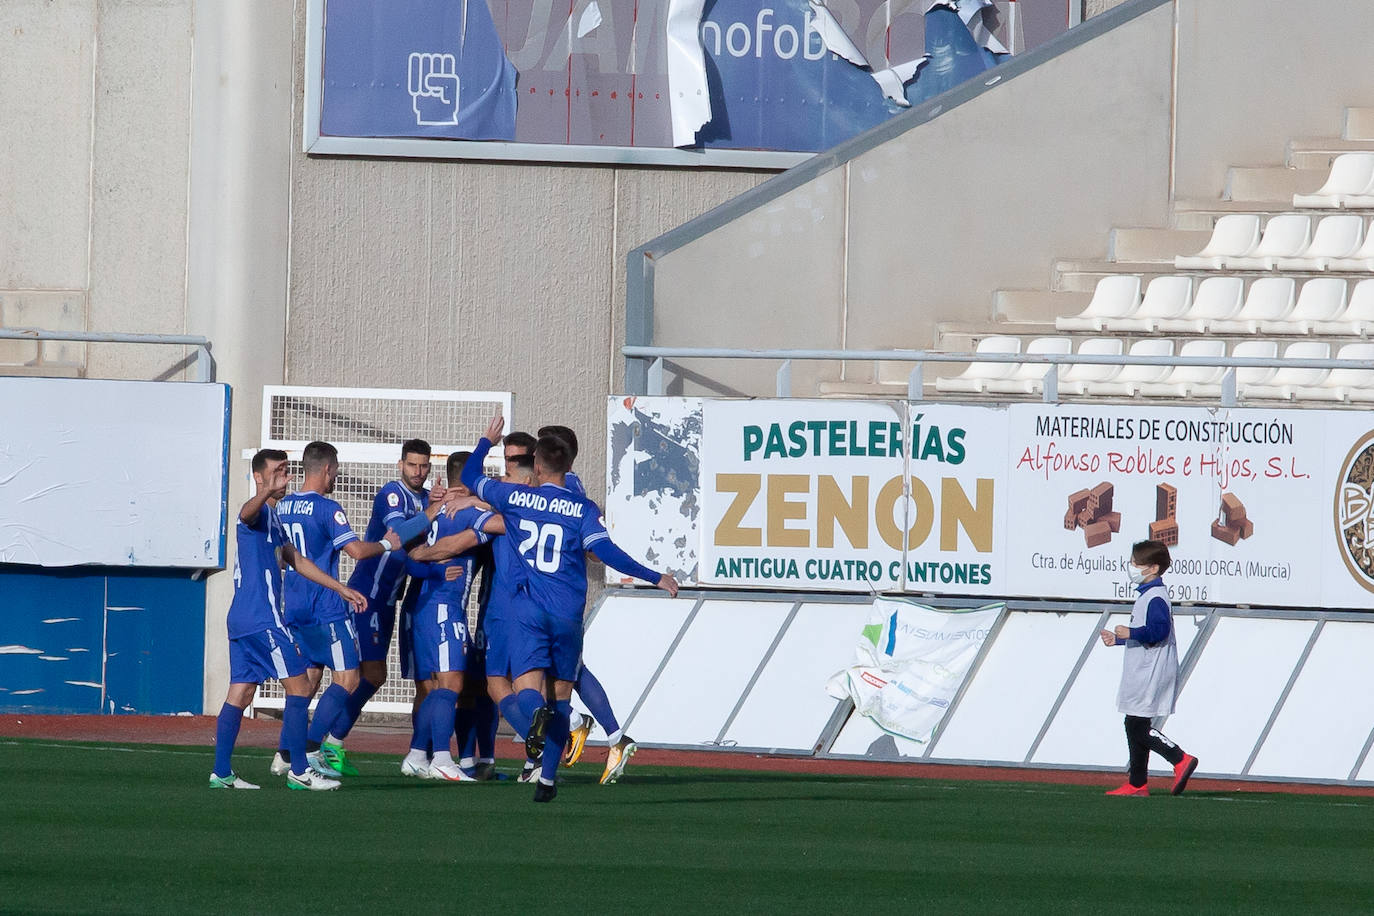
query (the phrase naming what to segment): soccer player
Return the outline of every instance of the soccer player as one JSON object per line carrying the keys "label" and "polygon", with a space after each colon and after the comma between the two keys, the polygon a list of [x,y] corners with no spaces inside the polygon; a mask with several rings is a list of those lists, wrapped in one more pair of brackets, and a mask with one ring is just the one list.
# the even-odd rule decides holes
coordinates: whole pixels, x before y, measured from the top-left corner
{"label": "soccer player", "polygon": [[[407,563],[411,575],[424,583],[422,596],[412,622],[417,679],[425,679],[429,688],[417,713],[411,749],[401,766],[403,774],[452,781],[473,781],[476,776],[463,772],[453,761],[449,745],[455,731],[456,706],[463,688],[470,640],[468,633],[468,606],[478,558],[475,543],[487,543],[488,535],[479,532],[489,513],[472,505],[440,516],[432,525],[428,542],[462,532],[474,538],[474,546],[453,558],[429,564],[412,558]],[[448,457],[456,471],[470,453],[460,452]],[[468,494],[460,484],[452,489],[458,498]]]}
{"label": "soccer player", "polygon": [[[310,677],[317,688],[324,666],[331,669],[331,683],[319,700],[308,736],[311,764],[331,775],[343,775],[317,752],[325,736],[336,728],[336,719],[347,714],[347,699],[359,684],[359,650],[352,612],[336,594],[296,574],[287,574],[284,585],[286,618],[311,669]],[[337,448],[328,443],[318,441],[307,444],[302,455],[304,479],[302,489],[279,502],[276,512],[287,535],[297,550],[336,579],[340,552],[346,552],[358,562],[399,548],[400,538],[391,530],[378,542],[363,543],[350,526],[343,508],[327,495],[333,492],[339,471]],[[286,761],[273,761],[278,770]]]}
{"label": "soccer player", "polygon": [[1129,576],[1138,591],[1129,626],[1120,625],[1111,630],[1101,629],[1100,636],[1105,646],[1124,646],[1122,674],[1117,698],[1118,710],[1124,714],[1129,756],[1127,783],[1105,794],[1115,796],[1148,796],[1148,763],[1151,750],[1163,757],[1174,767],[1173,795],[1182,794],[1199,761],[1187,753],[1152,726],[1154,718],[1173,714],[1176,706],[1179,666],[1174,625],[1168,593],[1161,577],[1172,563],[1167,546],[1160,541],[1146,540],[1133,544]]}
{"label": "soccer player", "polygon": [[[472,642],[484,646],[482,662],[490,709],[485,711],[479,701],[475,706],[479,756],[475,761],[474,774],[480,779],[494,778],[494,750],[499,718],[493,714],[497,706],[522,740],[527,736],[529,725],[514,702],[509,654],[508,624],[512,602],[524,577],[523,564],[511,540],[504,536],[494,536],[491,542],[492,561],[489,586],[484,587],[487,596],[479,619],[478,634]],[[532,484],[535,437],[523,432],[514,432],[505,438],[505,483]],[[457,556],[469,548],[469,535],[447,535],[434,543],[416,548],[411,554],[418,559],[433,561]],[[528,761],[519,781],[535,780],[535,764]],[[461,464],[449,470],[449,481],[454,481],[461,473]],[[496,531],[495,526],[487,526],[489,532]],[[465,689],[471,686],[465,678]],[[460,722],[464,714],[460,706]]]}
{"label": "soccer player", "polygon": [[[574,688],[592,716],[583,717],[574,710],[564,765],[570,767],[579,760],[592,726],[599,721],[607,734],[608,756],[600,781],[601,785],[614,784],[623,772],[626,765],[638,748],[630,737],[624,734],[612,709],[608,695],[599,680],[584,664],[580,668]],[[571,460],[575,462],[579,449],[576,434],[567,426],[549,425],[539,428],[538,435],[542,437],[551,435],[562,439],[570,448]],[[579,477],[570,469],[565,476],[565,483],[568,489],[581,496],[587,495]]]}
{"label": "soccer player", "polygon": [[[582,621],[586,600],[586,550],[616,570],[652,583],[676,596],[677,580],[638,564],[610,541],[599,509],[592,501],[565,488],[565,476],[571,466],[571,452],[565,441],[550,435],[536,441],[533,487],[502,483],[482,476],[482,464],[489,449],[500,440],[504,420],[497,416],[462,469],[461,481],[503,516],[506,530],[519,540],[517,548],[525,565],[523,593],[512,627],[512,670],[520,672],[515,681],[516,703],[531,717],[530,744],[544,738],[542,770],[533,800],[551,802],[556,795],[555,778],[569,730],[572,690],[582,650]],[[545,691],[550,685],[554,703],[551,715],[545,707]]]}
{"label": "soccer player", "polygon": [[235,591],[227,617],[231,682],[217,720],[215,765],[209,781],[210,788],[258,789],[232,771],[231,757],[243,716],[260,683],[275,676],[282,683],[287,694],[281,732],[281,745],[291,750],[292,763],[286,774],[288,789],[336,790],[340,783],[312,771],[307,765],[306,743],[308,704],[312,688],[307,675],[307,665],[282,617],[282,572],[277,555],[305,579],[333,592],[352,607],[363,607],[365,598],[327,574],[289,543],[273,508],[285,494],[289,481],[286,452],[260,449],[251,464],[256,494],[242,506],[236,527],[237,557],[234,574]]}
{"label": "soccer player", "polygon": [[[405,554],[397,549],[358,561],[347,584],[365,595],[369,601],[365,610],[353,616],[359,644],[360,676],[358,687],[349,694],[345,714],[337,717],[320,744],[323,759],[348,776],[358,772],[348,761],[342,744],[366,704],[387,681],[387,657],[406,580]],[[403,546],[425,536],[443,504],[445,492],[441,485],[428,490],[425,485],[431,470],[431,446],[421,438],[402,442],[397,479],[382,486],[374,497],[371,516],[364,535],[365,541],[381,541],[388,529],[394,529]]]}

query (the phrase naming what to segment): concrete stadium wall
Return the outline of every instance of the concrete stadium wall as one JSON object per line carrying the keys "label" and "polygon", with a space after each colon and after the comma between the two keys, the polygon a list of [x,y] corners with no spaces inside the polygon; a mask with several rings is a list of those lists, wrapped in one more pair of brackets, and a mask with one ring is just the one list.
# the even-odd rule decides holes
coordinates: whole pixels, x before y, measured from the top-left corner
{"label": "concrete stadium wall", "polygon": [[1301,0],[1276,4],[1240,4],[1226,0],[1177,0],[1179,23],[1175,196],[1181,200],[1215,199],[1222,193],[1228,166],[1282,165],[1289,139],[1337,136],[1344,107],[1374,106],[1374,82],[1365,66],[1370,35],[1374,33],[1374,6],[1362,0]]}
{"label": "concrete stadium wall", "polygon": [[[259,444],[262,386],[271,383],[513,390],[522,425],[559,421],[590,432],[603,428],[605,395],[621,388],[625,279],[621,266],[629,249],[760,183],[772,172],[309,158],[301,152],[299,108],[303,85],[304,5],[260,0],[6,0],[0,11],[0,238],[0,327],[200,334],[212,339],[217,377],[235,388],[231,455]],[[0,371],[119,378],[183,378],[182,353],[173,348],[0,342]],[[225,572],[207,579],[204,703],[217,706],[228,673],[222,621],[233,589]],[[603,486],[604,443],[589,433],[579,465],[593,493]],[[235,507],[250,495],[244,462],[231,463],[230,504]]]}
{"label": "concrete stadium wall", "polygon": [[[625,277],[621,268],[629,249],[765,181],[771,172],[513,164],[465,161],[381,160],[305,156],[297,118],[292,149],[289,313],[286,335],[286,381],[292,384],[512,390],[520,427],[560,422],[586,433],[578,466],[591,492],[604,491],[604,444],[594,432],[604,427],[604,396],[620,389]],[[304,9],[295,20],[295,97],[299,99],[304,75]]]}
{"label": "concrete stadium wall", "polygon": [[[1078,28],[1102,30],[1094,39],[1059,52],[1070,33],[1025,57],[1042,61],[1022,71],[1006,63],[1003,81],[989,90],[962,88],[908,112],[730,204],[734,218],[697,237],[691,224],[653,244],[653,342],[666,346],[917,348],[929,345],[936,321],[991,318],[992,292],[999,288],[1045,288],[1050,282],[1054,257],[1103,255],[1109,228],[1118,225],[1166,226],[1169,216],[1170,124],[1173,6],[1158,3],[1127,21],[1121,9]],[[685,363],[715,382],[718,391],[771,392],[773,366]],[[835,378],[836,366],[813,364],[792,368],[795,393],[813,391],[816,378]],[[871,380],[872,366],[848,366],[848,379]]]}
{"label": "concrete stadium wall", "polygon": [[[186,334],[185,291],[193,5],[191,0],[10,0],[0,5],[0,182],[0,326]],[[92,346],[88,355],[80,344],[0,341],[0,370],[49,374],[149,378],[177,371],[184,352],[113,345]]]}
{"label": "concrete stadium wall", "polygon": [[[991,89],[961,87],[796,168],[695,224],[683,226],[645,246],[653,265],[631,264],[631,275],[645,270],[644,312],[652,319],[652,343],[663,346],[927,348],[939,321],[988,321],[996,289],[1048,289],[1056,259],[1101,259],[1112,227],[1165,227],[1171,223],[1173,201],[1219,199],[1230,165],[1281,165],[1289,138],[1335,136],[1344,106],[1374,105],[1374,81],[1361,76],[1362,42],[1374,26],[1374,8],[1361,0],[1299,0],[1282,4],[1238,4],[1224,0],[1089,2],[1085,26],[1000,68],[1007,76]],[[775,365],[685,361],[692,375],[672,381],[671,393],[772,394]],[[877,367],[810,363],[792,369],[793,392],[814,393],[820,380],[874,381]]]}

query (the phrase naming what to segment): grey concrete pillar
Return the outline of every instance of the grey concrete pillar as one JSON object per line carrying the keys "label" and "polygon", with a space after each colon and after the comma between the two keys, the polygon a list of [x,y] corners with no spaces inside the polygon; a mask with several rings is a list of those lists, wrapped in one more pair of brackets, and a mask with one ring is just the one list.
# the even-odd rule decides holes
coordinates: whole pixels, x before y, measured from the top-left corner
{"label": "grey concrete pillar", "polygon": [[217,380],[233,385],[233,419],[230,444],[229,571],[212,575],[207,588],[205,710],[212,715],[221,703],[228,672],[224,620],[232,594],[235,510],[250,494],[251,481],[240,452],[259,443],[262,386],[283,381],[288,271],[291,136],[293,111],[293,5],[275,0],[195,0],[194,20],[187,290],[187,331],[212,339]]}

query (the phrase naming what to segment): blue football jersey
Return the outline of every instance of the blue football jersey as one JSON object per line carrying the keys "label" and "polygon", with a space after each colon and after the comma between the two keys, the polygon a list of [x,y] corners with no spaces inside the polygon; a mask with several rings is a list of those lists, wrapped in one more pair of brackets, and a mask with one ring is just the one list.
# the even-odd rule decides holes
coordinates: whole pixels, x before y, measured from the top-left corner
{"label": "blue football jersey", "polygon": [[562,617],[581,617],[585,607],[587,584],[585,550],[609,537],[600,510],[592,500],[550,483],[537,488],[484,478],[477,482],[476,494],[504,516],[507,540],[511,538],[524,568],[523,573],[529,592],[536,603],[548,613]]}
{"label": "blue football jersey", "polygon": [[580,496],[586,496],[585,488],[577,474],[570,470],[565,474],[565,485],[567,489]]}
{"label": "blue football jersey", "polygon": [[[359,540],[340,505],[332,499],[314,492],[304,491],[291,494],[278,503],[277,513],[284,531],[297,550],[330,576],[338,578],[340,549],[348,543]],[[349,612],[347,605],[336,592],[311,582],[292,569],[286,574],[284,588],[286,621],[293,626],[327,623],[347,619]]]}
{"label": "blue football jersey", "polygon": [[227,617],[228,637],[233,639],[259,633],[272,628],[285,629],[282,614],[283,579],[278,552],[287,539],[272,507],[264,504],[253,525],[245,524],[240,517],[236,525],[237,557],[234,572],[235,589]]}
{"label": "blue football jersey", "polygon": [[[417,493],[397,479],[388,483],[379,490],[374,498],[371,516],[364,537],[366,541],[381,541],[388,530],[423,512],[428,500],[429,491],[424,489]],[[395,550],[357,562],[347,584],[372,599],[380,599],[389,604],[399,599],[404,582],[405,556],[403,551]]]}
{"label": "blue football jersey", "polygon": [[491,543],[493,563],[491,576],[492,582],[487,603],[487,613],[496,616],[503,616],[515,593],[525,580],[525,567],[517,548],[519,541],[511,534],[493,536]]}
{"label": "blue football jersey", "polygon": [[[458,556],[436,563],[423,563],[407,560],[409,573],[422,581],[420,603],[421,607],[440,602],[454,606],[466,608],[480,554],[479,548],[475,547]],[[450,517],[444,512],[432,523],[428,541],[431,545],[443,538],[473,528],[477,532],[479,546],[488,543],[490,537],[481,531],[481,527],[492,514],[488,511],[469,506]],[[451,581],[447,579],[448,570],[454,567],[460,568],[463,574]]]}

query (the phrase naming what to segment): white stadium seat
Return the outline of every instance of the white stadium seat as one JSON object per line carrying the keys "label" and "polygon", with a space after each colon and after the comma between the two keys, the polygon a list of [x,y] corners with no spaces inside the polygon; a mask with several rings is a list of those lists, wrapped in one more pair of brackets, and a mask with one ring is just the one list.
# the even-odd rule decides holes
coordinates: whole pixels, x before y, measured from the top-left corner
{"label": "white stadium seat", "polygon": [[1224,267],[1229,270],[1270,270],[1275,268],[1280,259],[1297,257],[1310,245],[1312,238],[1312,221],[1307,215],[1295,214],[1283,214],[1272,217],[1265,226],[1259,245],[1248,255],[1224,257]]}
{"label": "white stadium seat", "polygon": [[1322,187],[1312,194],[1294,194],[1293,207],[1329,208],[1374,206],[1374,152],[1356,152],[1338,155],[1333,161],[1329,175]]}
{"label": "white stadium seat", "polygon": [[1174,319],[1157,319],[1153,331],[1192,333],[1204,333],[1212,321],[1232,319],[1239,313],[1243,304],[1244,282],[1240,277],[1227,276],[1205,278],[1198,286],[1189,309],[1183,317]]}
{"label": "white stadium seat", "polygon": [[1177,319],[1185,316],[1191,303],[1192,289],[1192,278],[1184,276],[1159,276],[1150,282],[1138,307],[1130,314],[1124,317],[1106,319],[1104,330],[1153,332],[1157,330],[1159,321]]}
{"label": "white stadium seat", "polygon": [[[1023,394],[1035,394],[1042,390],[1044,376],[1051,369],[1050,365],[1042,363],[1025,363],[1016,365],[1014,373],[1005,378],[989,380],[986,389],[988,393]],[[1023,352],[1027,354],[1046,355],[1053,354],[1066,355],[1072,352],[1072,340],[1066,337],[1035,338],[1028,344]]]}
{"label": "white stadium seat", "polygon": [[1131,275],[1105,277],[1098,281],[1091,301],[1079,315],[1071,317],[1059,317],[1055,319],[1056,329],[1063,331],[1085,330],[1090,331],[1102,331],[1106,320],[1132,315],[1141,303],[1140,277]]}
{"label": "white stadium seat", "polygon": [[[1359,249],[1347,257],[1331,259],[1326,266],[1326,270],[1337,271],[1369,271],[1374,270],[1374,232],[1366,231],[1364,241]],[[1370,206],[1374,206],[1374,202],[1371,202]]]}
{"label": "white stadium seat", "polygon": [[1364,218],[1354,214],[1339,214],[1320,218],[1310,243],[1299,256],[1292,258],[1280,258],[1276,264],[1279,270],[1326,270],[1332,261],[1350,257],[1360,249],[1363,238]]}
{"label": "white stadium seat", "polygon": [[[1095,396],[1110,396],[1133,397],[1143,384],[1162,382],[1169,374],[1172,367],[1161,365],[1125,365],[1110,381],[1089,381],[1086,385],[1086,393]],[[1129,355],[1163,357],[1173,356],[1174,340],[1152,337],[1137,340],[1130,346]]]}
{"label": "white stadium seat", "polygon": [[[1268,381],[1262,384],[1246,384],[1240,393],[1243,398],[1291,400],[1296,389],[1320,386],[1330,373],[1330,369],[1313,368],[1279,367]],[[1301,341],[1287,345],[1282,356],[1286,359],[1329,359],[1331,354],[1329,342]],[[1238,383],[1241,378],[1240,373],[1246,370],[1238,370]]]}
{"label": "white stadium seat", "polygon": [[[1318,323],[1332,322],[1346,310],[1347,281],[1339,278],[1321,277],[1309,280],[1303,285],[1297,297],[1296,304],[1286,318],[1260,320],[1260,331],[1266,334],[1310,334]],[[1257,279],[1256,284],[1265,281]]]}
{"label": "white stadium seat", "polygon": [[1330,320],[1310,320],[1310,333],[1367,336],[1374,330],[1374,279],[1366,279],[1356,283],[1347,305],[1343,313]]}
{"label": "white stadium seat", "polygon": [[[1016,363],[983,363],[973,362],[958,377],[936,377],[936,390],[944,392],[975,393],[984,393],[988,381],[994,379],[1003,379],[1014,373],[1018,367]],[[984,338],[977,344],[975,353],[992,354],[1016,354],[1020,352],[1021,342],[1019,337],[994,335]]]}
{"label": "white stadium seat", "polygon": [[[1179,398],[1188,396],[1193,386],[1219,383],[1225,371],[1222,367],[1196,366],[1174,366],[1162,381],[1140,383],[1136,389],[1139,394],[1149,397]],[[1181,357],[1223,357],[1227,354],[1225,342],[1217,339],[1199,339],[1184,342],[1177,354]]]}
{"label": "white stadium seat", "polygon": [[[1061,393],[1083,394],[1087,393],[1089,385],[1094,382],[1106,382],[1118,377],[1123,367],[1118,365],[1070,364],[1064,370],[1060,379],[1059,386]],[[1120,338],[1090,338],[1082,342],[1076,352],[1080,355],[1100,355],[1118,356],[1123,353],[1124,343]]]}
{"label": "white stadium seat", "polygon": [[1258,333],[1262,322],[1274,322],[1286,319],[1295,307],[1295,280],[1289,277],[1265,277],[1254,281],[1251,285],[1242,308],[1234,318],[1209,321],[1206,328],[1209,333]]}
{"label": "white stadium seat", "polygon": [[[1276,358],[1278,354],[1278,342],[1270,340],[1257,340],[1237,342],[1230,355],[1235,358]],[[1268,384],[1277,371],[1277,365],[1267,367],[1244,367],[1235,369],[1237,390]],[[1188,395],[1211,398],[1219,397],[1222,390],[1220,379],[1216,382],[1188,386]],[[1222,375],[1228,370],[1222,369]]]}
{"label": "white stadium seat", "polygon": [[[1297,400],[1345,401],[1359,398],[1374,391],[1374,369],[1355,369],[1337,368],[1330,371],[1318,386],[1295,386],[1293,394]],[[1353,343],[1343,345],[1336,355],[1337,359],[1368,360],[1374,363],[1374,343]]]}
{"label": "white stadium seat", "polygon": [[1219,218],[1214,226],[1213,234],[1205,247],[1194,256],[1178,256],[1173,260],[1177,269],[1222,269],[1226,257],[1238,257],[1250,254],[1260,242],[1260,217],[1254,214],[1229,214]]}

